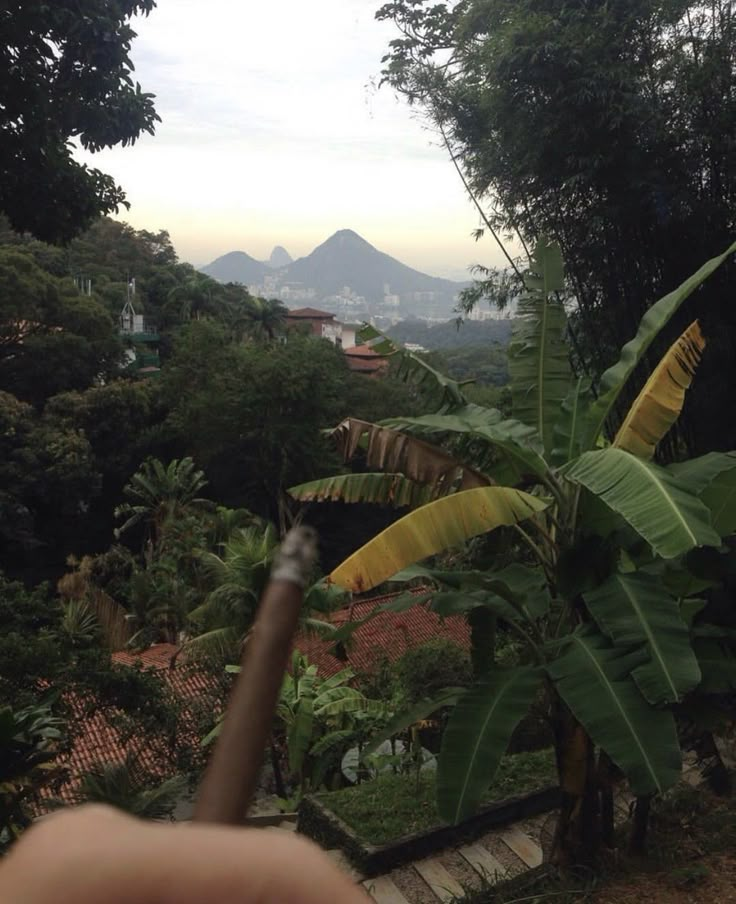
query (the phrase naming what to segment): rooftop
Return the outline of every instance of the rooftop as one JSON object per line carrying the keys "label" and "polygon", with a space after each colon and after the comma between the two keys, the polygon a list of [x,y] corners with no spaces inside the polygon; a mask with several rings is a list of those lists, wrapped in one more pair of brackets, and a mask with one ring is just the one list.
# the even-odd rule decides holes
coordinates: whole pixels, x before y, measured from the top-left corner
{"label": "rooftop", "polygon": [[335,319],[335,314],[330,313],[309,307],[291,310],[287,315],[287,319]]}

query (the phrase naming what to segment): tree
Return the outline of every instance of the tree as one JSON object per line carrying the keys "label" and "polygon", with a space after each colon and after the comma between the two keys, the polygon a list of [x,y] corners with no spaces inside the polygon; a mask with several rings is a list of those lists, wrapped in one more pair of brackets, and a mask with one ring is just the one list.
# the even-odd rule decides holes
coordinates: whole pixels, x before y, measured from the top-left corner
{"label": "tree", "polygon": [[44,272],[25,248],[0,248],[0,381],[6,389],[40,407],[49,396],[64,391],[85,389],[98,379],[116,372],[123,354],[111,316],[95,299],[80,295],[70,279],[61,279]]}
{"label": "tree", "polygon": [[3,44],[0,55],[0,208],[19,232],[29,232],[46,241],[68,241],[100,215],[113,212],[126,203],[124,193],[109,175],[73,160],[72,140],[91,152],[119,145],[133,144],[143,131],[153,134],[157,117],[152,96],[131,80],[132,65],[129,54],[135,34],[129,22],[136,13],[148,14],[155,6],[154,0],[87,0],[81,5],[67,0],[51,3],[35,2],[16,4],[3,12]]}
{"label": "tree", "polygon": [[212,507],[210,501],[198,495],[208,484],[203,471],[197,470],[192,459],[188,457],[180,460],[173,460],[166,466],[157,459],[146,460],[123,490],[129,500],[116,508],[115,517],[127,519],[116,532],[117,537],[143,521],[151,530],[154,543],[159,542],[168,523],[181,517],[191,509]]}
{"label": "tree", "polygon": [[[704,587],[693,582],[693,552],[718,554],[723,538],[736,530],[736,510],[730,488],[736,478],[736,455],[714,453],[666,468],[651,463],[657,445],[676,422],[705,345],[696,320],[673,345],[640,392],[611,444],[603,437],[606,419],[648,348],[693,291],[736,251],[736,245],[707,263],[676,290],[653,305],[616,364],[603,374],[600,394],[594,400],[580,379],[572,379],[565,339],[566,313],[554,294],[563,286],[560,247],[541,241],[530,260],[509,356],[513,418],[467,403],[458,384],[437,377],[424,361],[405,354],[407,376],[433,382],[440,407],[436,414],[415,418],[396,418],[381,425],[345,423],[334,434],[347,459],[366,436],[369,466],[392,469],[392,475],[355,474],[293,488],[296,498],[367,499],[415,508],[333,570],[328,579],[344,589],[365,592],[384,582],[430,581],[437,589],[426,594],[432,609],[440,615],[483,612],[504,624],[521,639],[526,653],[512,669],[493,662],[493,631],[472,633],[489,644],[477,683],[459,699],[444,736],[438,771],[438,807],[445,819],[458,823],[473,813],[516,728],[539,694],[545,693],[555,740],[562,801],[552,857],[562,865],[591,858],[601,838],[613,839],[612,784],[622,772],[638,799],[633,842],[643,843],[650,796],[664,792],[678,780],[682,764],[673,710],[701,685],[722,691],[736,685],[736,658],[728,630],[710,626],[721,646],[704,653],[693,615],[702,605],[692,597]],[[518,560],[509,565],[501,559],[488,570],[430,568],[414,564],[503,526],[510,527],[506,543]],[[464,457],[456,459],[427,442],[452,436],[465,439]],[[387,604],[392,610],[417,604],[414,596]],[[446,696],[423,707],[427,714],[448,703]]]}
{"label": "tree", "polygon": [[[736,31],[732,28],[733,4],[727,0],[712,3],[644,0],[617,4],[560,0],[466,0],[437,3],[429,0],[395,0],[379,10],[378,18],[394,21],[400,33],[386,55],[385,79],[426,113],[478,201],[487,223],[498,234],[512,231],[528,246],[545,234],[559,241],[568,265],[567,287],[578,308],[571,322],[577,342],[573,349],[580,371],[597,378],[611,362],[652,299],[673,288],[714,252],[713,238],[734,232],[733,122],[736,116]],[[727,265],[703,290],[702,326],[714,352],[700,374],[693,404],[660,452],[672,456],[678,441],[686,441],[691,453],[736,446],[736,428],[719,415],[734,379],[734,350],[733,267]],[[650,370],[668,343],[664,335],[644,361]],[[612,420],[622,418],[632,398],[625,393]],[[676,317],[675,331],[687,325]]]}
{"label": "tree", "polygon": [[285,329],[288,310],[282,302],[276,299],[250,298],[245,308],[244,314],[248,327],[248,333],[255,339],[273,341],[277,335],[283,333]]}
{"label": "tree", "polygon": [[74,536],[69,524],[78,520],[99,489],[99,475],[94,466],[88,441],[81,432],[48,417],[38,415],[33,408],[8,393],[0,392],[0,535],[3,539],[3,558],[5,567],[18,568],[32,552],[37,560],[39,547],[48,545],[51,553],[63,560],[69,542]]}
{"label": "tree", "polygon": [[173,355],[162,376],[164,402],[171,408],[166,424],[178,453],[193,456],[210,475],[212,493],[226,505],[244,507],[278,524],[281,513],[279,501],[283,486],[327,471],[330,451],[319,432],[341,415],[348,370],[341,352],[326,341],[291,337],[287,344],[228,343],[226,329],[214,322],[202,321],[189,323],[178,336]]}
{"label": "tree", "polygon": [[141,819],[159,820],[169,818],[187,790],[187,780],[182,776],[174,776],[161,781],[145,774],[139,765],[137,756],[129,754],[124,761],[111,763],[99,762],[82,774],[75,800],[75,804],[92,803],[108,805]]}

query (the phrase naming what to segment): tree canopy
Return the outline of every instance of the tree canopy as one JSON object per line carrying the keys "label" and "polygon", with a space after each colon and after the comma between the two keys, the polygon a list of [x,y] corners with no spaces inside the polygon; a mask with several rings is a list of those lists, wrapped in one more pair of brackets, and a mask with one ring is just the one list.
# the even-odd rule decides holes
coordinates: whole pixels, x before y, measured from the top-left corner
{"label": "tree canopy", "polygon": [[144,131],[153,134],[157,117],[152,96],[132,80],[131,44],[136,35],[129,22],[137,14],[148,14],[155,6],[155,0],[56,0],[52,3],[35,0],[7,5],[0,13],[3,40],[0,49],[0,208],[18,231],[29,232],[46,241],[69,241],[102,214],[115,212],[125,203],[125,194],[112,177],[73,159],[74,142],[91,153],[118,145],[132,145]]}

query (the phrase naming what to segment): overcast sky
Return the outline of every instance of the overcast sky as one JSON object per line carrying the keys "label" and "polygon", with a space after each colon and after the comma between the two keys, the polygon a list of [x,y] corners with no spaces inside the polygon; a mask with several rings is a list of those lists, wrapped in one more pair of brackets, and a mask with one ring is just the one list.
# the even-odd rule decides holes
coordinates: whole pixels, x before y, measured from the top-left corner
{"label": "overcast sky", "polygon": [[201,265],[230,250],[241,250],[265,259],[275,244],[283,244],[294,257],[306,254],[339,228],[352,228],[373,244],[409,264],[434,274],[460,277],[468,264],[499,262],[489,238],[476,243],[470,235],[479,222],[446,153],[405,104],[387,88],[376,89],[381,57],[394,33],[391,25],[373,20],[379,0],[277,0],[266,2],[227,0],[160,0],[148,19],[138,18],[132,56],[142,88],[157,95],[157,109],[163,120],[154,139],[147,136],[131,148],[111,150],[91,157],[93,164],[114,175],[126,190],[133,209],[123,217],[138,228],[169,229],[182,259]]}

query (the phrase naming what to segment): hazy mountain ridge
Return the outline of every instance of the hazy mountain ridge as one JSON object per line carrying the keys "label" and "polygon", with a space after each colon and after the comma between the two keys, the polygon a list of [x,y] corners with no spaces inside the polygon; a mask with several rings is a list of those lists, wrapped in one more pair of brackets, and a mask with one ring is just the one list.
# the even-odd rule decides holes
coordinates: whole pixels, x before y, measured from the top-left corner
{"label": "hazy mountain ridge", "polygon": [[347,286],[370,303],[381,303],[387,293],[405,298],[416,293],[434,293],[436,301],[444,303],[449,313],[454,298],[460,289],[467,284],[430,276],[412,268],[376,248],[352,230],[345,229],[337,232],[307,255],[288,264],[274,268],[274,259],[283,260],[288,253],[277,245],[268,264],[261,263],[244,252],[232,252],[221,257],[201,269],[205,273],[221,281],[233,281],[248,284],[260,284],[266,276],[277,277],[282,283],[299,284],[315,290],[317,298],[326,298],[340,293]]}

